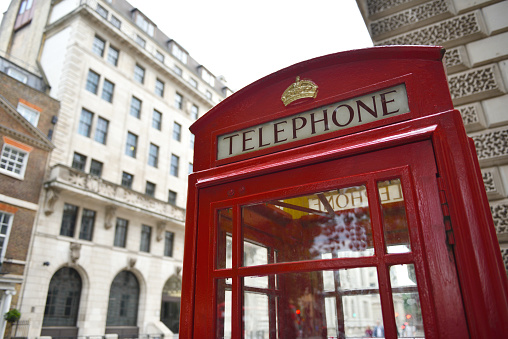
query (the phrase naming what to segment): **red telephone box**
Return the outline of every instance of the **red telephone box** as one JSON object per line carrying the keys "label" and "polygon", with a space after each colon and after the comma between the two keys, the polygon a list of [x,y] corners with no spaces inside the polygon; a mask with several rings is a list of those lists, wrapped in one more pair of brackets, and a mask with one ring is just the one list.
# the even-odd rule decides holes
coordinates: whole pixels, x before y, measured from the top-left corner
{"label": "red telephone box", "polygon": [[441,47],[401,46],[369,48],[324,56],[291,66],[259,80],[226,99],[190,127],[195,136],[194,173],[190,176],[186,228],[180,332],[182,338],[356,338],[373,336],[391,338],[502,338],[508,333],[507,281],[473,145],[464,130],[460,113],[453,109],[442,61],[444,51]]}

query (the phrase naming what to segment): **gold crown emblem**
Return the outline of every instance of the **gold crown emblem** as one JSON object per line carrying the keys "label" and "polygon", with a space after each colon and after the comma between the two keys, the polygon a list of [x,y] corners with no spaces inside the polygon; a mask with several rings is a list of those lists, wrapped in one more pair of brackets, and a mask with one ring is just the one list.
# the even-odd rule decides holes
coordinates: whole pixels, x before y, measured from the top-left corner
{"label": "gold crown emblem", "polygon": [[309,80],[300,80],[300,76],[296,76],[296,81],[287,88],[282,95],[281,99],[285,106],[299,99],[306,98],[316,98],[318,86],[313,82]]}

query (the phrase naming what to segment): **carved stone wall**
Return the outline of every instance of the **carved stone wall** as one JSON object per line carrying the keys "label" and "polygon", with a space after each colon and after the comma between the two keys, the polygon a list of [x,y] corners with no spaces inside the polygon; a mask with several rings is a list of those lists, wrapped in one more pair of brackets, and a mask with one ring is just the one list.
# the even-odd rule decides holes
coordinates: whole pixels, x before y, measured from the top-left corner
{"label": "carved stone wall", "polygon": [[490,96],[502,94],[505,90],[497,64],[493,64],[451,75],[448,78],[449,87],[451,96],[454,101],[454,104],[459,104],[475,100],[480,100]]}
{"label": "carved stone wall", "polygon": [[490,168],[482,169],[482,177],[486,191],[489,200],[501,199],[506,197],[505,191],[503,187],[499,171],[497,167],[492,167]]}
{"label": "carved stone wall", "polygon": [[372,15],[377,14],[393,8],[405,3],[409,3],[413,1],[414,0],[367,0],[368,15]]}
{"label": "carved stone wall", "polygon": [[392,38],[377,42],[376,45],[442,45],[446,47],[456,43],[471,40],[478,36],[484,36],[486,30],[481,20],[481,11],[474,11],[421,28]]}
{"label": "carved stone wall", "polygon": [[437,17],[442,17],[442,15],[451,16],[450,4],[442,0],[435,0],[433,1],[416,6],[404,11],[398,12],[394,14],[375,21],[371,22],[370,27],[371,34],[374,36],[378,36],[401,28],[405,26],[412,26],[418,23],[424,22],[426,20]]}
{"label": "carved stone wall", "polygon": [[446,51],[445,57],[444,59],[447,70],[452,73],[462,71],[468,69],[470,66],[470,62],[466,50],[464,46],[457,46],[459,47],[448,49]]}
{"label": "carved stone wall", "polygon": [[490,206],[492,214],[494,221],[494,223],[496,230],[497,235],[508,234],[508,204],[504,203],[503,204],[499,204],[493,205]]}
{"label": "carved stone wall", "polygon": [[473,135],[472,138],[474,142],[479,160],[481,164],[495,164],[496,160],[500,162],[508,160],[508,126],[507,128],[499,130]]}
{"label": "carved stone wall", "polygon": [[508,248],[502,248],[501,251],[502,256],[505,267],[508,273]]}
{"label": "carved stone wall", "polygon": [[456,109],[460,111],[466,131],[474,131],[484,129],[486,128],[486,122],[484,116],[483,110],[481,104],[478,102],[470,104],[456,107]]}

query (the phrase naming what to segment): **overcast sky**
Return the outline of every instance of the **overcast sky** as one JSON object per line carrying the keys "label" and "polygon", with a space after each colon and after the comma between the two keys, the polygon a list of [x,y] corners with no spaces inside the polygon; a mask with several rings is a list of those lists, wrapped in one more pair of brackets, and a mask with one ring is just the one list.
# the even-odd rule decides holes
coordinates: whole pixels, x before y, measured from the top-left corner
{"label": "overcast sky", "polygon": [[[262,0],[252,1],[228,0],[127,0],[154,22],[166,35],[175,40],[187,50],[191,56],[216,76],[222,75],[226,78],[228,86],[235,91],[266,75],[301,61],[336,52],[373,46],[355,0]],[[0,0],[0,9],[2,14],[7,8],[10,0]]]}

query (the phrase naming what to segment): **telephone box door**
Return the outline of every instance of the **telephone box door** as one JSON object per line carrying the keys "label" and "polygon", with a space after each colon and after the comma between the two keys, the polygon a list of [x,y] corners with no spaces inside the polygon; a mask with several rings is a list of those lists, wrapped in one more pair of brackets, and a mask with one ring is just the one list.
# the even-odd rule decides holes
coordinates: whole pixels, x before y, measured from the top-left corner
{"label": "telephone box door", "polygon": [[[199,189],[196,285],[196,298],[194,337],[237,338],[351,338],[374,336],[390,338],[469,338],[453,253],[444,219],[439,187],[439,177],[431,141],[421,141],[405,145],[301,166],[261,175],[254,173],[241,179]],[[212,246],[214,255],[206,253]]]}

